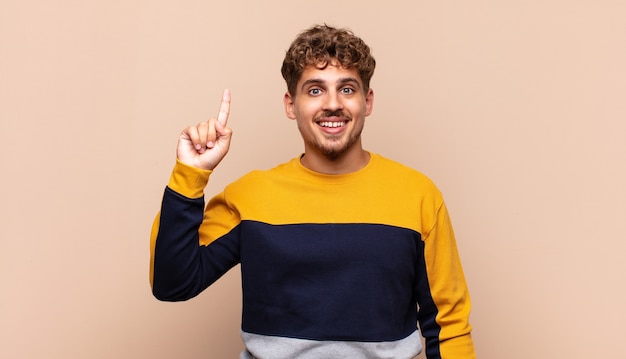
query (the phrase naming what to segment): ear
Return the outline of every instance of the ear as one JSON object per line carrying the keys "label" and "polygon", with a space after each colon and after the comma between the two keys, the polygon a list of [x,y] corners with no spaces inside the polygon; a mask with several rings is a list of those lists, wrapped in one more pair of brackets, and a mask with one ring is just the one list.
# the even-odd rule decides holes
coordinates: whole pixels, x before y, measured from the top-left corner
{"label": "ear", "polygon": [[365,98],[365,102],[366,110],[365,115],[368,116],[372,113],[373,110],[374,94],[373,90],[371,88],[369,89],[368,90]]}
{"label": "ear", "polygon": [[295,120],[295,118],[296,120],[294,99],[291,94],[287,91],[284,96],[284,104],[286,116],[290,119]]}

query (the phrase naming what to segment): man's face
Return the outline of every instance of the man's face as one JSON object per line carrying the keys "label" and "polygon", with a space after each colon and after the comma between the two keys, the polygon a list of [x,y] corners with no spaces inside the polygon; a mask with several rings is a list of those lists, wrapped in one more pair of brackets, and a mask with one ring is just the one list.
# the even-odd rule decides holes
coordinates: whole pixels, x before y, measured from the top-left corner
{"label": "man's face", "polygon": [[300,132],[304,140],[306,156],[322,156],[332,160],[352,152],[361,150],[361,133],[364,125],[365,117],[371,114],[373,102],[373,93],[371,89],[365,90],[357,70],[353,68],[347,69],[332,63],[323,69],[312,66],[305,68],[298,82],[295,94],[286,93],[284,99],[287,117],[296,120]]}

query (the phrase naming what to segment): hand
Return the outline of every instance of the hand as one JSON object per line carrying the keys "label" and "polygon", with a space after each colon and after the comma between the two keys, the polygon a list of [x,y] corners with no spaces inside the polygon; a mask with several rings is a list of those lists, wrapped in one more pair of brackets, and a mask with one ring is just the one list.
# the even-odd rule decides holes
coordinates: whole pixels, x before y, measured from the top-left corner
{"label": "hand", "polygon": [[231,96],[229,90],[224,90],[220,107],[219,113],[217,118],[212,118],[207,121],[201,122],[194,126],[190,126],[184,129],[180,135],[177,148],[177,156],[178,160],[188,165],[202,169],[213,170],[225,156],[229,150],[232,133],[231,129],[226,127],[229,116]]}

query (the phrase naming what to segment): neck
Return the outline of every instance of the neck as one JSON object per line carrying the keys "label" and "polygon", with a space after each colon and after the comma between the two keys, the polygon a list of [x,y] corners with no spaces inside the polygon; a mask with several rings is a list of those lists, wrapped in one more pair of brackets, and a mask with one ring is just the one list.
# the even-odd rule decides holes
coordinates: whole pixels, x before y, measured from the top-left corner
{"label": "neck", "polygon": [[300,160],[303,166],[315,172],[326,174],[343,174],[355,172],[365,167],[369,163],[370,157],[370,153],[360,148],[354,150],[339,156],[335,158],[331,158],[311,151],[305,151],[305,153]]}

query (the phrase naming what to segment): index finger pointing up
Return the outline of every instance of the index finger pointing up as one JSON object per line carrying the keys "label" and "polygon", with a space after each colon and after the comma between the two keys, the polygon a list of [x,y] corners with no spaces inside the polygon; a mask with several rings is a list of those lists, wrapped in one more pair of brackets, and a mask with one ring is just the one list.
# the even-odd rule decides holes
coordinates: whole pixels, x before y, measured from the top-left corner
{"label": "index finger pointing up", "polygon": [[219,121],[222,125],[226,126],[229,116],[230,111],[230,107],[231,95],[229,90],[225,89],[223,93],[222,99],[217,119],[218,123]]}

